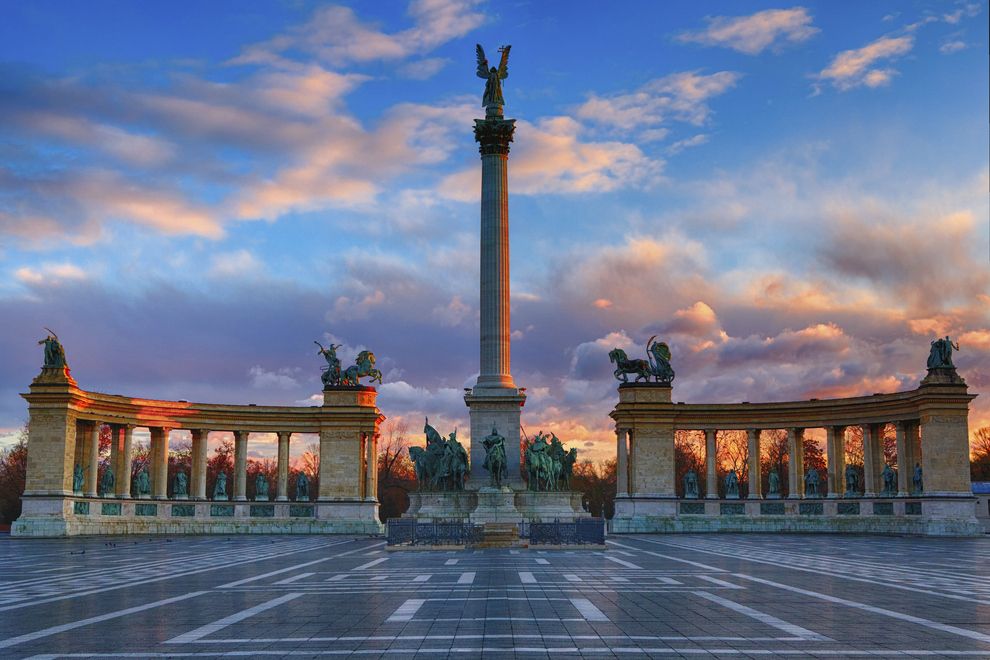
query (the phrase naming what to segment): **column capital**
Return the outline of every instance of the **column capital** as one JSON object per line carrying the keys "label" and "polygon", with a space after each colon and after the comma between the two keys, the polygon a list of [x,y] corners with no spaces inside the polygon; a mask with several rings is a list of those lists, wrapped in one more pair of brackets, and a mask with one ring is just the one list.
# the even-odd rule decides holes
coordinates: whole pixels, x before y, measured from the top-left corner
{"label": "column capital", "polygon": [[479,151],[481,155],[509,155],[509,143],[513,141],[513,136],[515,125],[515,119],[488,118],[486,119],[475,119],[475,125],[474,129],[476,142],[479,142]]}

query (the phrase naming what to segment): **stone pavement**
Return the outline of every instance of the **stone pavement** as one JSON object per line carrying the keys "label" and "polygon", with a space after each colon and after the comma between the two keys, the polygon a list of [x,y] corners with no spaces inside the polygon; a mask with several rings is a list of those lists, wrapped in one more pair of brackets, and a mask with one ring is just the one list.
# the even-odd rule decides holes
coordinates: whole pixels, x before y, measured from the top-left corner
{"label": "stone pavement", "polygon": [[513,550],[387,553],[381,539],[326,537],[224,537],[37,540],[0,539],[0,658],[318,657],[354,655],[360,657],[730,657],[990,657],[990,538],[962,539],[746,535],[612,536],[605,552]]}

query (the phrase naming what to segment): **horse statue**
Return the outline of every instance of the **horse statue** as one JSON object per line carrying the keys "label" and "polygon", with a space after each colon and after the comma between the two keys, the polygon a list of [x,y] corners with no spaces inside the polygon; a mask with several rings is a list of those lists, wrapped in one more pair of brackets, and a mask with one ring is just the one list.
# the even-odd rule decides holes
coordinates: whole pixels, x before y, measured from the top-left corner
{"label": "horse statue", "polygon": [[502,480],[506,473],[507,469],[507,463],[505,449],[505,438],[497,433],[497,429],[493,426],[492,433],[484,438],[482,442],[486,452],[485,460],[483,466],[490,474],[490,486],[498,488],[502,487]]}
{"label": "horse statue", "polygon": [[541,430],[526,449],[526,462],[529,479],[529,489],[538,491],[551,489],[552,459],[548,452],[549,446],[544,435]]}
{"label": "horse statue", "polygon": [[426,450],[420,447],[413,446],[408,449],[410,457],[414,465],[415,473],[418,485],[420,490],[431,484]]}
{"label": "horse statue", "polygon": [[416,477],[420,490],[446,491],[453,490],[463,490],[465,480],[469,470],[467,453],[463,446],[456,440],[456,430],[446,439],[430,425],[427,418],[424,427],[426,438],[426,447],[409,447],[409,455],[414,464]]}
{"label": "horse statue", "polygon": [[623,382],[628,382],[628,374],[636,374],[635,382],[644,381],[648,381],[653,373],[650,365],[647,360],[639,359],[629,359],[625,351],[619,348],[614,348],[609,353],[610,362],[617,365],[614,371],[614,377]]}
{"label": "horse statue", "polygon": [[561,466],[561,473],[563,485],[566,490],[571,490],[571,478],[573,474],[573,469],[577,459],[577,448],[572,448],[564,455]]}
{"label": "horse statue", "polygon": [[363,377],[369,377],[371,382],[375,382],[382,383],[382,372],[375,367],[376,358],[372,352],[366,350],[360,352],[356,359],[356,364],[351,366],[346,369],[341,376],[341,384],[353,386],[360,385],[359,379]]}
{"label": "horse statue", "polygon": [[671,353],[669,346],[664,342],[659,342],[655,341],[655,334],[647,343],[647,353],[650,364],[652,374],[655,378],[656,382],[666,385],[670,385],[676,375],[670,363]]}

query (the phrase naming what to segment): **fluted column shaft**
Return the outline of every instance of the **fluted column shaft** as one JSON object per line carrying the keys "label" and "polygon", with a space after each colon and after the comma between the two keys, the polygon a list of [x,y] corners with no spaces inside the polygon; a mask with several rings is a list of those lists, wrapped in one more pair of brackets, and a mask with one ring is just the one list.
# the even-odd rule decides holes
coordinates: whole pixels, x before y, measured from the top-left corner
{"label": "fluted column shaft", "polygon": [[477,388],[515,388],[511,373],[510,346],[510,283],[509,230],[507,165],[509,148],[514,128],[514,121],[493,117],[476,121],[475,134],[480,146],[482,165],[480,265],[481,290],[480,295],[480,368]]}
{"label": "fluted column shaft", "polygon": [[713,499],[718,499],[718,491],[716,461],[717,452],[716,441],[716,430],[712,429],[705,429],[706,465],[706,498]]}
{"label": "fluted column shaft", "polygon": [[762,480],[760,458],[760,429],[747,429],[749,468],[748,499],[762,499]]}
{"label": "fluted column shaft", "polygon": [[170,428],[149,428],[151,435],[151,450],[149,458],[151,464],[152,482],[152,498],[157,499],[167,499],[168,449]]}
{"label": "fluted column shaft", "polygon": [[233,500],[238,501],[246,501],[247,472],[247,453],[249,432],[245,431],[234,431],[234,437],[235,441],[234,486]]}
{"label": "fluted column shaft", "polygon": [[205,429],[191,431],[192,439],[192,457],[190,481],[191,485],[190,495],[193,499],[206,500],[207,455],[208,451],[208,438],[209,430]]}
{"label": "fluted column shaft", "polygon": [[845,449],[844,444],[845,426],[830,426],[826,428],[828,471],[828,498],[842,497],[845,490]]}
{"label": "fluted column shaft", "polygon": [[284,501],[288,500],[287,492],[288,486],[289,449],[290,445],[291,432],[278,432],[278,467],[277,478],[276,501]]}
{"label": "fluted column shaft", "polygon": [[788,448],[789,486],[788,499],[798,499],[802,498],[804,490],[804,429],[798,428],[787,428]]}
{"label": "fluted column shaft", "polygon": [[895,422],[895,437],[897,456],[897,497],[908,497],[910,490],[912,464],[910,462],[907,438],[907,423],[903,422]]}
{"label": "fluted column shaft", "polygon": [[88,457],[88,467],[85,474],[85,487],[84,492],[89,497],[95,497],[98,495],[99,469],[99,435],[102,424],[95,422],[91,427],[89,433],[89,440],[87,445]]}
{"label": "fluted column shaft", "polygon": [[864,461],[864,497],[875,497],[878,493],[881,477],[882,448],[881,441],[883,424],[863,424],[862,430]]}
{"label": "fluted column shaft", "polygon": [[623,497],[629,497],[628,470],[627,429],[621,428],[616,430],[617,444],[617,495]]}
{"label": "fluted column shaft", "polygon": [[117,475],[116,489],[119,496],[124,497],[131,497],[132,452],[133,436],[134,426],[126,425],[121,428],[122,442],[120,454],[120,471]]}

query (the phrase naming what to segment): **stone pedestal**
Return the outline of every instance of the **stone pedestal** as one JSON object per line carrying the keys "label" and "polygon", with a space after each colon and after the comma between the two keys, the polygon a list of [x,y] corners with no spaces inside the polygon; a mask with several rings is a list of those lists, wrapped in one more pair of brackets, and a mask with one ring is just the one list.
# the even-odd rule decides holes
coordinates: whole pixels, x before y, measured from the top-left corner
{"label": "stone pedestal", "polygon": [[483,523],[490,522],[518,522],[522,517],[516,506],[516,493],[509,487],[496,488],[489,486],[484,486],[477,491],[477,505],[468,518],[473,522]]}
{"label": "stone pedestal", "polygon": [[490,388],[482,389],[477,387],[463,397],[469,409],[471,429],[470,462],[472,476],[468,481],[467,488],[477,490],[488,481],[488,475],[483,467],[485,456],[485,450],[481,440],[492,432],[493,426],[505,439],[505,447],[507,467],[504,484],[514,490],[520,490],[525,487],[521,472],[520,439],[520,420],[522,407],[525,403],[525,395],[515,388]]}

